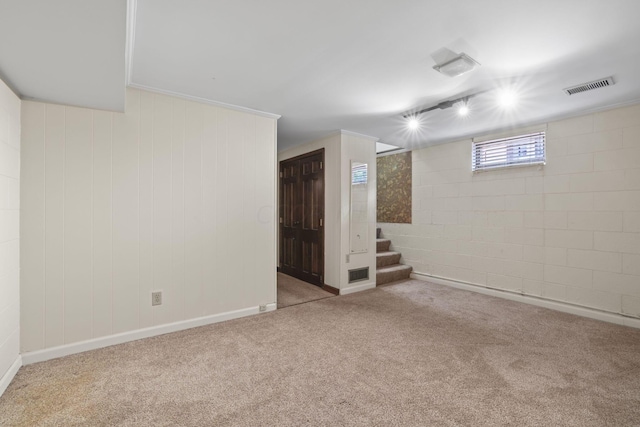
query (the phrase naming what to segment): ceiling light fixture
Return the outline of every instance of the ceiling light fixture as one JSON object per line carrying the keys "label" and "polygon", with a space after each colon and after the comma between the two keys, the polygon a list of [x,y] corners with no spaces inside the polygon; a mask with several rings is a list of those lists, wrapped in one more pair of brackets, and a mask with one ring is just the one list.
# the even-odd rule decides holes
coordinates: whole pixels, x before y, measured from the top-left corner
{"label": "ceiling light fixture", "polygon": [[412,117],[409,121],[408,124],[409,128],[413,130],[416,130],[419,126],[419,122],[416,117]]}
{"label": "ceiling light fixture", "polygon": [[407,113],[402,116],[405,118],[415,118],[420,115],[424,113],[438,109],[447,109],[452,107],[455,105],[460,104],[460,107],[464,106],[469,113],[468,100],[485,92],[486,91],[482,91],[477,93],[473,94],[447,101],[443,101],[434,106],[425,108],[418,111],[414,112]]}
{"label": "ceiling light fixture", "polygon": [[459,55],[448,61],[444,63],[435,65],[433,68],[437,71],[441,73],[450,77],[455,77],[461,75],[470,71],[474,69],[475,67],[480,65],[479,63],[464,53],[460,53]]}
{"label": "ceiling light fixture", "polygon": [[458,114],[463,117],[468,115],[470,110],[466,102],[462,102],[458,108]]}

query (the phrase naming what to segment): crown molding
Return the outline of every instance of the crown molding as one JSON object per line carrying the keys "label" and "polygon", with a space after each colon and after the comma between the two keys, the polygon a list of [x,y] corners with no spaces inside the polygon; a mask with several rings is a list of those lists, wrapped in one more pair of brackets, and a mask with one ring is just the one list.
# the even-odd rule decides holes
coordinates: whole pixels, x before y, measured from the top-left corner
{"label": "crown molding", "polygon": [[367,139],[377,142],[379,141],[379,138],[351,131],[340,129],[329,135],[329,136],[338,135],[345,135],[350,136]]}
{"label": "crown molding", "polygon": [[271,113],[226,103],[220,102],[198,97],[156,88],[134,83],[129,83],[128,87],[154,93],[170,96],[183,99],[190,101],[224,108],[269,118],[277,120],[282,116],[280,115]]}

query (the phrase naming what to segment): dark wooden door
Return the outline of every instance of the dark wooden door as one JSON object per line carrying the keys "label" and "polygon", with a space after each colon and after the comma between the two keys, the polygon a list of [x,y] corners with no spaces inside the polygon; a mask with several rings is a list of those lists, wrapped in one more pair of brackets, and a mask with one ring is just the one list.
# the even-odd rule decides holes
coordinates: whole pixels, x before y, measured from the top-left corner
{"label": "dark wooden door", "polygon": [[283,273],[296,277],[307,282],[321,286],[324,285],[324,219],[324,149],[280,162],[280,268]]}

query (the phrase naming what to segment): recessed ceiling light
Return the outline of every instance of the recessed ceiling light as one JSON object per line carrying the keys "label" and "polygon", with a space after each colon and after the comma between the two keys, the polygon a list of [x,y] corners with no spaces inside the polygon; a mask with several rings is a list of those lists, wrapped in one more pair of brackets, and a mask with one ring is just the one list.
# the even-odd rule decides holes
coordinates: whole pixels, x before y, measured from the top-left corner
{"label": "recessed ceiling light", "polygon": [[433,67],[435,70],[450,77],[455,77],[463,74],[472,70],[477,66],[480,65],[479,63],[464,53],[460,53],[459,55],[452,59],[442,64],[438,64]]}
{"label": "recessed ceiling light", "polygon": [[458,114],[461,116],[465,116],[469,114],[469,107],[465,104],[467,103],[463,103],[459,106],[458,110]]}
{"label": "recessed ceiling light", "polygon": [[417,129],[419,126],[419,121],[417,120],[418,119],[414,117],[410,119],[408,123],[409,128],[413,130]]}

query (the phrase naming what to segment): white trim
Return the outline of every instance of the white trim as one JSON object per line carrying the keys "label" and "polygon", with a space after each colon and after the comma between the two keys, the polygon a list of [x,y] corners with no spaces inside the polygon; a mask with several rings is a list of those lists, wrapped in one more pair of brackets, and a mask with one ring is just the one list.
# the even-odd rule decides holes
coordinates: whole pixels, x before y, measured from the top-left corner
{"label": "white trim", "polygon": [[274,240],[274,264],[276,267],[273,272],[274,278],[274,284],[273,286],[275,302],[277,306],[278,270],[280,266],[279,251],[279,214],[280,216],[279,207],[279,164],[277,146],[277,122],[274,128],[274,144],[273,148],[274,154],[274,192],[273,197],[274,201],[275,213],[273,224]]}
{"label": "white trim", "polygon": [[404,148],[400,147],[400,148],[393,150],[386,151],[381,153],[376,153],[376,158],[394,155],[403,153],[410,152],[413,150],[409,148]]}
{"label": "white trim", "polygon": [[162,89],[147,86],[131,82],[127,85],[132,88],[174,97],[200,103],[216,106],[229,109],[274,119],[280,119],[281,115],[271,113],[252,109],[250,108],[225,103],[189,95],[184,94]]}
{"label": "white trim", "polygon": [[589,318],[625,326],[636,328],[640,328],[640,319],[630,317],[615,313],[603,311],[596,309],[564,302],[551,300],[536,296],[526,295],[511,291],[492,288],[466,282],[458,281],[416,272],[412,272],[411,278],[451,287],[524,303]]}
{"label": "white trim", "polygon": [[350,287],[342,289],[339,290],[339,295],[346,295],[358,292],[367,290],[372,289],[376,287],[376,283],[372,283],[367,283]]}
{"label": "white trim", "polygon": [[133,55],[135,44],[135,36],[137,5],[137,0],[127,0],[126,30],[125,53],[125,85],[129,85],[132,81],[133,63]]}
{"label": "white trim", "polygon": [[[46,349],[24,353],[22,355],[22,364],[27,365],[53,359],[65,356],[137,340],[207,325],[261,313],[258,306],[207,316],[151,327],[93,339]],[[266,304],[268,312],[276,310],[276,303]]]}
{"label": "white trim", "polygon": [[355,137],[373,140],[374,142],[378,142],[379,138],[367,135],[354,132],[346,130],[341,129],[329,135],[331,136],[339,134],[342,135],[354,136]]}
{"label": "white trim", "polygon": [[17,373],[18,371],[23,365],[22,357],[19,354],[16,359],[4,375],[0,379],[0,396],[2,396]]}

